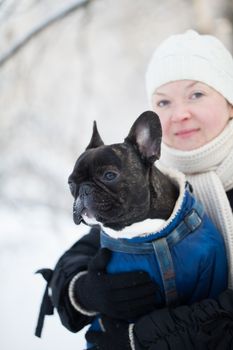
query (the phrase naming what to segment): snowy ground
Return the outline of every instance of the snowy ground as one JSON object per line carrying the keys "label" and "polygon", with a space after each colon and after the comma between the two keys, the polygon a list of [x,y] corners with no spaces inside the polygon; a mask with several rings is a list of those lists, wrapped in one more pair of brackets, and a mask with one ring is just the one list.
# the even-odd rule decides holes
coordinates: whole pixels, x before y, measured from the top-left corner
{"label": "snowy ground", "polygon": [[[1,284],[0,291],[0,315],[1,335],[0,346],[1,350],[46,350],[57,349],[55,350],[73,349],[80,350],[85,348],[85,342],[83,332],[79,334],[74,334],[69,332],[61,325],[57,313],[53,316],[47,316],[41,340],[34,336],[34,332],[41,299],[44,291],[45,284],[43,278],[39,275],[33,273],[38,269],[44,267],[53,267],[57,259],[62,253],[66,249],[85,231],[74,225],[71,218],[61,218],[60,224],[64,233],[56,235],[48,224],[47,214],[45,210],[27,211],[10,213],[1,208],[0,215],[2,230],[0,242],[0,248],[1,252],[0,257]],[[25,231],[24,221],[27,221],[28,232]],[[18,234],[11,234],[16,231]]]}

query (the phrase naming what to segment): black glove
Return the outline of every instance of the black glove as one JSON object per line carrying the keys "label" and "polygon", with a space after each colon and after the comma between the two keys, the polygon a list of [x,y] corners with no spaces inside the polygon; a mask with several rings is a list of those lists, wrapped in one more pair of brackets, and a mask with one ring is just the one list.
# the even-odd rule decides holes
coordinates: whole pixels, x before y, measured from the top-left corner
{"label": "black glove", "polygon": [[74,296],[80,306],[88,311],[95,311],[113,318],[124,319],[124,320],[136,318],[147,313],[155,308],[155,296],[159,291],[158,286],[154,283],[146,272],[142,271],[138,271],[115,274],[106,274],[106,266],[111,256],[111,251],[106,248],[102,248],[88,265],[88,273],[82,276],[76,281],[74,289]]}
{"label": "black glove", "polygon": [[85,336],[87,341],[95,345],[88,350],[131,350],[132,348],[130,344],[129,331],[129,324],[125,322],[117,320],[110,319],[105,317],[101,317],[102,324],[105,330],[104,332],[88,331]]}

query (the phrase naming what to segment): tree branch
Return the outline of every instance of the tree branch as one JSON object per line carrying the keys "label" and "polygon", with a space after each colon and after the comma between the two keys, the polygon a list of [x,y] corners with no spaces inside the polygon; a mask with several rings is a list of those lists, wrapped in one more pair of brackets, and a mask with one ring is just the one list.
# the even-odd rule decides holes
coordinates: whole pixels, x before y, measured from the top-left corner
{"label": "tree branch", "polygon": [[8,50],[3,54],[0,57],[0,67],[1,67],[19,51],[28,44],[31,40],[32,39],[50,26],[55,23],[74,12],[75,11],[79,8],[85,6],[89,4],[91,0],[78,0],[61,10],[50,17],[34,28],[22,38],[17,42]]}

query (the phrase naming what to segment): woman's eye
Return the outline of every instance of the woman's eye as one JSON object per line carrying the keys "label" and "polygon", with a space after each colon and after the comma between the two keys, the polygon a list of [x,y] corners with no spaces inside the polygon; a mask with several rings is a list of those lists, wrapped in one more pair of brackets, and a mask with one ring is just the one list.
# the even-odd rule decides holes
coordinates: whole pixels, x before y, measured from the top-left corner
{"label": "woman's eye", "polygon": [[115,180],[118,175],[116,172],[110,171],[106,171],[103,175],[103,180],[106,181],[111,181]]}
{"label": "woman's eye", "polygon": [[191,95],[191,99],[198,99],[204,95],[202,92],[196,92]]}
{"label": "woman's eye", "polygon": [[158,107],[164,107],[168,105],[169,104],[169,100],[160,100],[162,101],[158,101],[157,104]]}

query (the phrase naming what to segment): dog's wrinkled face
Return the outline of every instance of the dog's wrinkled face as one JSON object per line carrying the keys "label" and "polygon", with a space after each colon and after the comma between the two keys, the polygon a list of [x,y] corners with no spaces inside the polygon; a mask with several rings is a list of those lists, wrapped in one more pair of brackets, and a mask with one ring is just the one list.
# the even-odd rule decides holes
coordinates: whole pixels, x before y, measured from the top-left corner
{"label": "dog's wrinkled face", "polygon": [[[158,153],[161,140],[161,129],[158,129],[158,121],[155,114],[151,112],[147,112],[147,118],[143,115],[136,121],[124,143],[105,146],[102,142],[95,125],[91,141],[85,152],[77,160],[73,171],[68,180],[74,200],[73,217],[76,224],[83,222],[90,225],[98,223],[115,230],[119,230],[135,222],[141,221],[145,219],[150,206],[150,187],[149,180],[150,168],[153,161],[159,157]],[[154,128],[148,123],[148,119],[157,122],[157,134],[159,132],[159,136],[156,141],[152,140],[155,136],[149,128]],[[143,128],[146,119],[147,129]]]}
{"label": "dog's wrinkled face", "polygon": [[101,146],[95,149],[90,149],[83,153],[77,161],[74,170],[69,179],[71,190],[75,200],[74,205],[74,220],[77,224],[82,220],[88,224],[95,223],[95,221],[100,222],[105,226],[115,229],[136,221],[142,218],[143,213],[147,210],[150,202],[150,196],[148,184],[148,171],[139,160],[137,155],[133,148],[122,144],[109,146]]}

